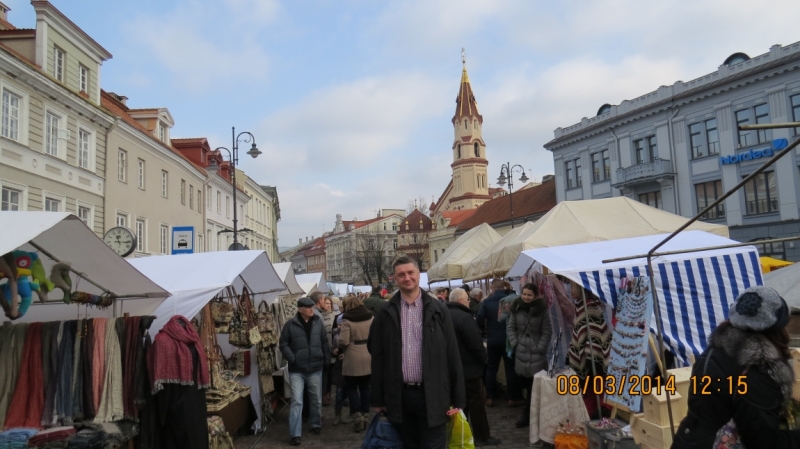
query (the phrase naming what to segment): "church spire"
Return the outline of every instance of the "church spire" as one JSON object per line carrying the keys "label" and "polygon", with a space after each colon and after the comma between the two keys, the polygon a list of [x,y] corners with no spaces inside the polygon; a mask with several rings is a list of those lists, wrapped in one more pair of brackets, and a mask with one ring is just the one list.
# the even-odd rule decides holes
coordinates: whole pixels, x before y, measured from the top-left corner
{"label": "church spire", "polygon": [[479,113],[477,103],[473,94],[469,78],[466,67],[465,49],[463,47],[461,52],[462,64],[462,74],[459,91],[456,101],[457,105],[455,114],[452,120],[454,124],[462,118],[477,118],[481,124],[482,122],[482,117]]}

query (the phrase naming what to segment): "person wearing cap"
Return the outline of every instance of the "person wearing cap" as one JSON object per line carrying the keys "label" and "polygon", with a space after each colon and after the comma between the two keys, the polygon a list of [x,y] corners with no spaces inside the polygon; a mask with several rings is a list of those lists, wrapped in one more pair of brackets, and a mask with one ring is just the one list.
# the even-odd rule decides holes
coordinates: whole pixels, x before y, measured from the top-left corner
{"label": "person wearing cap", "polygon": [[297,303],[298,311],[297,315],[286,322],[281,333],[279,346],[281,352],[288,363],[288,369],[290,377],[291,401],[289,422],[290,440],[290,445],[301,445],[301,439],[303,402],[304,390],[308,390],[310,405],[310,413],[309,420],[312,428],[311,432],[318,435],[321,431],[322,411],[322,375],[323,367],[330,361],[331,351],[323,321],[315,314],[314,301],[307,297],[299,298]]}
{"label": "person wearing cap", "polygon": [[696,361],[691,374],[694,383],[688,398],[688,414],[681,422],[673,441],[672,449],[724,447],[719,442],[724,441],[732,447],[761,448],[779,449],[786,448],[800,448],[800,429],[792,430],[780,429],[786,421],[786,410],[792,394],[792,387],[795,376],[790,362],[789,337],[786,327],[789,320],[789,311],[786,303],[773,288],[758,286],[749,288],[739,296],[729,310],[729,319],[720,323],[710,336],[709,345]]}

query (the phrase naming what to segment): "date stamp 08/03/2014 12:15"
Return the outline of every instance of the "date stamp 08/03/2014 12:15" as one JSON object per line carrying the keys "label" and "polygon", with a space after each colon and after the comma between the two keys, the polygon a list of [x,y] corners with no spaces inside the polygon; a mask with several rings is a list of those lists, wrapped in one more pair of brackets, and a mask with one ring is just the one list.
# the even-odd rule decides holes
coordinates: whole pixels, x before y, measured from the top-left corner
{"label": "date stamp 08/03/2014 12:15", "polygon": [[[665,391],[674,395],[676,391],[674,376],[670,375],[665,381],[661,376],[622,376],[618,379],[614,376],[587,376],[582,379],[576,375],[561,375],[556,378],[556,390],[559,395],[572,395],[592,393],[599,395],[621,395],[625,393],[631,396],[638,395],[660,394]],[[715,392],[723,394],[738,394],[742,395],[747,393],[747,375],[729,376],[723,378],[713,378],[709,376],[690,376],[690,393],[697,395],[709,395]]]}

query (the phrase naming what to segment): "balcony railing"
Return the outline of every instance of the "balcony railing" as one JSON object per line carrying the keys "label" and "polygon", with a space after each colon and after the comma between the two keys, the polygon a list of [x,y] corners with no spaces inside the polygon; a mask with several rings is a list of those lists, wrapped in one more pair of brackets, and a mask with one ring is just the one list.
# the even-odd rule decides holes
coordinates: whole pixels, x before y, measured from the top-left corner
{"label": "balcony railing", "polygon": [[654,181],[659,178],[667,177],[672,178],[675,174],[671,160],[656,158],[652,161],[639,164],[624,168],[620,168],[616,170],[617,180],[613,186],[618,188],[640,183]]}

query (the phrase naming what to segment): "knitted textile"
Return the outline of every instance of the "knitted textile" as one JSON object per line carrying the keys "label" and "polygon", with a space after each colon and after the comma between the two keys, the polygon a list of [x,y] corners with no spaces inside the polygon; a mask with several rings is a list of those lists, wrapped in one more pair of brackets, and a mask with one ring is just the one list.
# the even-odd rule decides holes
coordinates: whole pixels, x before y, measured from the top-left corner
{"label": "knitted textile", "polygon": [[5,423],[5,428],[40,428],[42,415],[44,407],[44,391],[42,359],[42,323],[31,323],[28,327],[26,335],[20,369],[17,379],[17,384],[10,404]]}
{"label": "knitted textile", "polygon": [[107,320],[106,326],[105,341],[105,355],[106,359],[104,377],[100,400],[96,415],[94,419],[95,422],[112,422],[123,418],[123,384],[121,358],[120,347],[116,330],[116,321],[123,318]]}
{"label": "knitted textile", "polygon": [[[601,366],[607,366],[610,354],[611,332],[605,320],[603,304],[597,298],[587,295],[585,308],[583,302],[579,303],[576,309],[575,320],[569,352],[569,364],[579,376],[583,377],[591,372],[591,364],[587,363],[587,359],[593,359]],[[585,309],[588,309],[588,327]]]}
{"label": "knitted textile", "polygon": [[189,320],[182,316],[176,315],[169,320],[155,338],[152,347],[148,353],[148,369],[150,376],[152,394],[155,394],[163,388],[163,384],[195,385],[195,377],[192,354],[188,345],[193,345],[199,354],[200,372],[196,374],[199,380],[197,388],[208,388],[210,384],[208,364],[205,349],[199,336]]}

